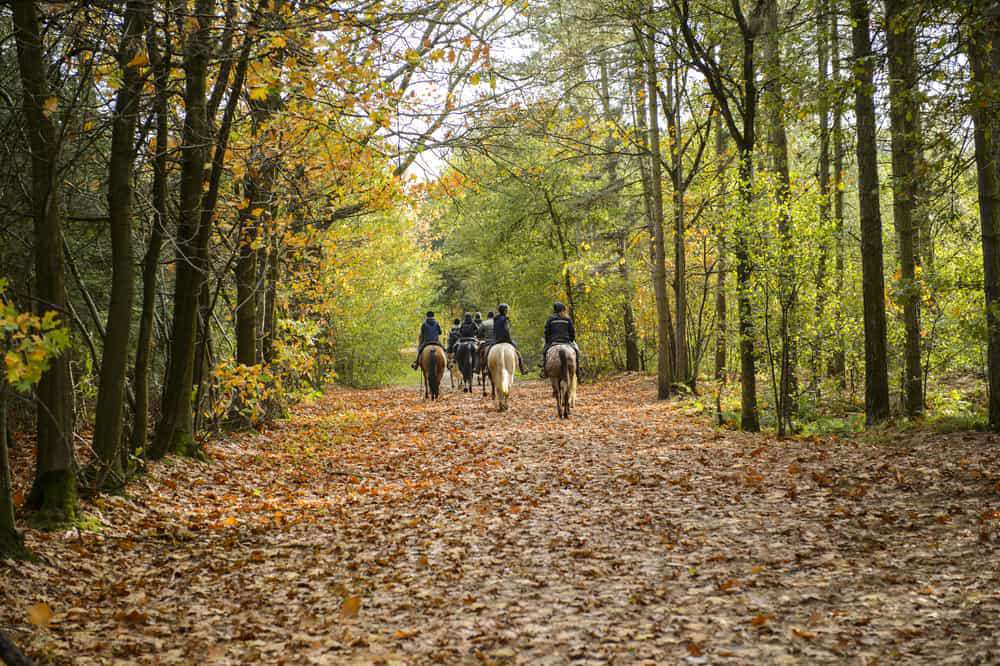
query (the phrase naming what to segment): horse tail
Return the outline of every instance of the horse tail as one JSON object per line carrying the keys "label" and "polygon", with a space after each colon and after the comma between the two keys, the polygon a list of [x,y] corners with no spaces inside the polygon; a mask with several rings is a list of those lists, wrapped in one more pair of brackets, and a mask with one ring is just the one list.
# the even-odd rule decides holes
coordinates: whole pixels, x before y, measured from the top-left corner
{"label": "horse tail", "polygon": [[430,385],[431,398],[436,399],[439,394],[439,383],[436,370],[437,360],[437,355],[434,349],[429,349],[428,370],[428,377]]}
{"label": "horse tail", "polygon": [[559,350],[560,368],[560,381],[566,382],[567,388],[569,383],[568,360],[566,351],[564,347],[560,346]]}

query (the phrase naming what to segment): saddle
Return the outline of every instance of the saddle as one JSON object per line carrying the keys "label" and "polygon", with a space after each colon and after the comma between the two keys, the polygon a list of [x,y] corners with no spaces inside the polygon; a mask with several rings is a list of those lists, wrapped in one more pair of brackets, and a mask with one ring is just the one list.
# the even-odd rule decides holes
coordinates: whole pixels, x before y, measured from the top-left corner
{"label": "saddle", "polygon": [[478,342],[476,338],[467,338],[463,337],[458,340],[456,344],[467,344],[471,343],[478,346]]}

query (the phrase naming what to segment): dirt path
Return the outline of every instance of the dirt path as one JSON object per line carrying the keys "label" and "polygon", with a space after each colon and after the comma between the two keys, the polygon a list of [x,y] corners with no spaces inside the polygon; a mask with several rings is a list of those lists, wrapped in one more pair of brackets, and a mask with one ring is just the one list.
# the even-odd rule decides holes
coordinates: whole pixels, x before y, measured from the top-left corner
{"label": "dirt path", "polygon": [[[651,381],[633,376],[582,388],[578,412],[568,424],[557,423],[547,385],[517,383],[508,416],[487,411],[478,397],[452,393],[435,405],[422,404],[413,388],[363,392],[339,390],[270,431],[214,443],[211,464],[168,460],[136,483],[128,498],[105,498],[90,511],[108,526],[98,533],[29,534],[29,544],[48,561],[32,564],[0,563],[0,626],[39,659],[88,663],[118,659],[146,663],[821,663],[996,663],[1000,658],[1000,496],[995,439],[984,435],[914,436],[882,442],[784,441],[716,430],[678,404],[656,403]],[[47,628],[28,624],[29,607],[46,602],[55,614]]]}

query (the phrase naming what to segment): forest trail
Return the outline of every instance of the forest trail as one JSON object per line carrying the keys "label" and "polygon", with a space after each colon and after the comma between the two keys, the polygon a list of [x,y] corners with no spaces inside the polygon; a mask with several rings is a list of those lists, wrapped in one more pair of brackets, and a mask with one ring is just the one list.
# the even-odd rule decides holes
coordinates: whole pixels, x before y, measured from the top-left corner
{"label": "forest trail", "polygon": [[85,508],[106,525],[101,531],[28,536],[28,544],[45,559],[36,563],[0,562],[0,627],[39,660],[102,664],[114,658],[139,663],[784,663],[851,662],[994,663],[1000,656],[1000,561],[998,549],[1000,490],[988,435],[910,436],[880,444],[830,440],[788,441],[715,429],[680,403],[657,403],[650,378],[626,377],[581,387],[578,410],[568,423],[558,423],[547,383],[518,382],[506,416],[488,409],[480,397],[448,392],[438,404],[424,403],[412,387],[370,391],[336,390],[266,432],[226,437],[208,446],[211,463],[170,459],[134,483],[127,498],[103,497]]}

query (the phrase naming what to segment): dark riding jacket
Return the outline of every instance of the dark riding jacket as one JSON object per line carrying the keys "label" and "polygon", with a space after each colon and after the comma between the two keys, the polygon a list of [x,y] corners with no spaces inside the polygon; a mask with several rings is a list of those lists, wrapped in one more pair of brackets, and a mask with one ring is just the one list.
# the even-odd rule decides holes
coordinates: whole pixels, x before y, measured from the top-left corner
{"label": "dark riding jacket", "polygon": [[448,342],[448,346],[447,351],[451,352],[453,349],[455,343],[460,339],[459,326],[454,326],[449,330]]}
{"label": "dark riding jacket", "polygon": [[436,343],[440,344],[440,338],[442,331],[439,323],[433,318],[426,318],[422,324],[420,332],[420,346],[422,347],[432,343]]}
{"label": "dark riding jacket", "polygon": [[508,343],[513,344],[513,340],[512,340],[509,320],[507,315],[495,315],[493,329],[493,335],[495,343]]}
{"label": "dark riding jacket", "polygon": [[475,339],[478,334],[479,328],[475,322],[471,320],[467,320],[462,323],[459,330],[460,337],[464,339]]}
{"label": "dark riding jacket", "polygon": [[557,314],[553,314],[548,319],[545,325],[544,332],[544,336],[546,347],[556,344],[568,344],[575,341],[575,329],[572,320],[567,316]]}

